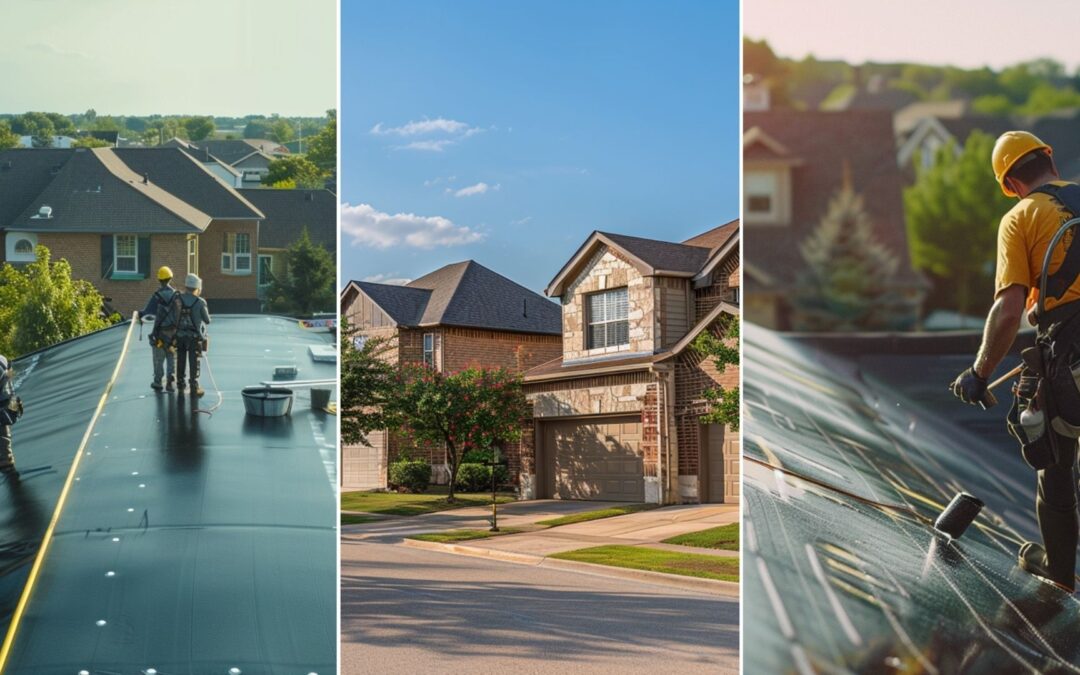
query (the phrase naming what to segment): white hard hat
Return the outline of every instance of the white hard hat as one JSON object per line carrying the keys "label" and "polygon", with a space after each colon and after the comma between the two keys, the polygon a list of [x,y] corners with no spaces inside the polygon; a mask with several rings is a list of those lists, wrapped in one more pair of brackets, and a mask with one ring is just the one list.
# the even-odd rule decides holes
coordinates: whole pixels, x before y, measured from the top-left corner
{"label": "white hard hat", "polygon": [[185,282],[185,286],[192,289],[201,290],[202,286],[202,282],[201,278],[197,275],[192,273],[188,273],[186,277]]}

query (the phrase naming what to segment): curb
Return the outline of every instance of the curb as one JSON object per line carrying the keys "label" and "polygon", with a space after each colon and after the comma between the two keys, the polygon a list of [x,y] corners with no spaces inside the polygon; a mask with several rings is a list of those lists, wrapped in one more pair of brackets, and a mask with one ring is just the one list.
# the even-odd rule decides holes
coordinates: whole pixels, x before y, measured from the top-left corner
{"label": "curb", "polygon": [[576,572],[598,576],[618,578],[707,593],[713,595],[738,598],[740,593],[740,583],[686,576],[566,560],[531,554],[518,553],[468,545],[425,541],[406,538],[400,544],[413,548],[532,566]]}

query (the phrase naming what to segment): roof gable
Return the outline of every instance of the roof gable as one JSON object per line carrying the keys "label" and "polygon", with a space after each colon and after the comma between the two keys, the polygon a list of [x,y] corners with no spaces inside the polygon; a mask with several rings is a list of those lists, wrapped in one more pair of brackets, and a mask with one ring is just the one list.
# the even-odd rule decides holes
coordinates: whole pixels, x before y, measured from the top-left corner
{"label": "roof gable", "polygon": [[240,195],[258,208],[265,218],[260,225],[259,236],[260,248],[286,248],[298,238],[305,226],[312,241],[325,247],[330,252],[336,251],[337,239],[337,217],[338,205],[336,196],[327,190],[245,188],[237,191]]}

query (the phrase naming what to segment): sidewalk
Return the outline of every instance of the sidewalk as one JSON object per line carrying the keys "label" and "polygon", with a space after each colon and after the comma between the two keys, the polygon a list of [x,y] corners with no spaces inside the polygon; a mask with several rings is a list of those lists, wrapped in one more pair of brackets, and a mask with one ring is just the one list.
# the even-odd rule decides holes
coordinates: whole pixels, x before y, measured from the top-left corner
{"label": "sidewalk", "polygon": [[[738,583],[555,559],[548,556],[567,551],[605,545],[638,546],[705,555],[738,557],[739,552],[681,546],[661,543],[663,539],[740,521],[738,505],[688,505],[669,507],[580,523],[459,543],[442,543],[403,539],[404,546],[528,565],[549,567],[606,576],[612,576],[724,595],[738,595]],[[545,518],[531,514],[500,517],[500,527],[525,527]],[[608,502],[598,507],[592,502],[587,510],[611,506]],[[486,527],[490,524],[485,520],[478,526],[460,526],[465,527]],[[410,534],[436,530],[416,530]]]}

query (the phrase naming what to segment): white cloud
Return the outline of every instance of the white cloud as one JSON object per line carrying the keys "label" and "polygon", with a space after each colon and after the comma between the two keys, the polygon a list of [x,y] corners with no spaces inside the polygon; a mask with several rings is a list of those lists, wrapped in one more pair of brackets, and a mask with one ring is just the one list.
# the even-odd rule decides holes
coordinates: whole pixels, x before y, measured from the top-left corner
{"label": "white cloud", "polygon": [[432,187],[438,185],[442,183],[451,183],[457,180],[457,176],[448,176],[446,177],[437,177],[433,179],[427,180],[423,182],[424,187]]}
{"label": "white cloud", "polygon": [[455,141],[447,139],[433,140],[415,141],[403,146],[397,146],[396,149],[413,150],[435,152],[442,152],[448,146],[455,144]]}
{"label": "white cloud", "polygon": [[466,197],[484,194],[490,190],[495,191],[501,189],[501,185],[497,184],[492,187],[482,181],[477,184],[462,188],[454,192],[455,197]]}
{"label": "white cloud", "polygon": [[405,137],[441,133],[452,135],[462,135],[466,137],[479,133],[483,129],[455,120],[440,118],[426,119],[419,121],[412,121],[397,127],[385,127],[381,121],[373,126],[369,133],[375,135],[396,135]]}
{"label": "white cloud", "polygon": [[521,219],[511,221],[511,225],[516,226],[522,226],[527,224],[533,220],[533,216],[528,216]]}
{"label": "white cloud", "polygon": [[395,277],[390,274],[379,274],[368,276],[362,279],[362,281],[374,283],[378,283],[390,285],[406,285],[413,280],[409,278]]}
{"label": "white cloud", "polygon": [[406,246],[428,249],[440,246],[452,246],[473,243],[483,239],[485,235],[466,226],[455,225],[450,219],[440,216],[421,216],[409,213],[390,214],[379,211],[367,204],[350,205],[345,203],[341,210],[341,224],[343,235],[351,237],[353,245],[365,245],[380,249],[396,246]]}

